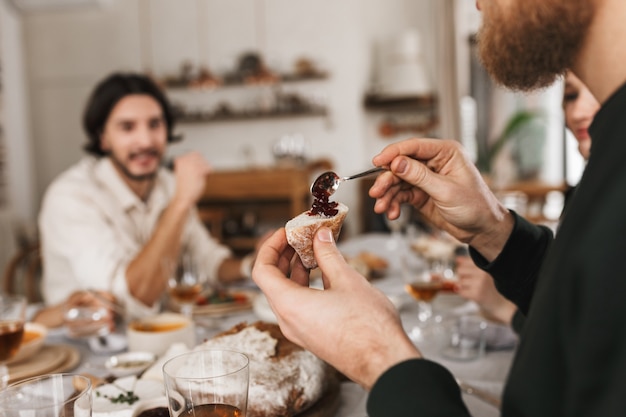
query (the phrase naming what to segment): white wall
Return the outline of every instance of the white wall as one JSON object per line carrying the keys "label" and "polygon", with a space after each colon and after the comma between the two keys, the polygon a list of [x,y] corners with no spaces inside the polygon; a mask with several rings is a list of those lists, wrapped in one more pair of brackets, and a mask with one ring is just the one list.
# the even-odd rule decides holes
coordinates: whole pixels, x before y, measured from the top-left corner
{"label": "white wall", "polygon": [[[252,148],[256,163],[272,164],[271,145],[284,133],[301,132],[311,143],[311,158],[331,157],[338,173],[347,175],[369,166],[371,157],[389,142],[377,138],[372,117],[363,111],[361,103],[370,81],[372,44],[379,38],[399,33],[409,27],[419,28],[423,34],[427,57],[432,56],[433,0],[176,0],[108,0],[103,8],[29,14],[24,17],[31,96],[37,172],[37,194],[39,198],[54,177],[80,158],[84,136],[80,128],[80,119],[86,96],[97,81],[113,70],[150,70],[157,75],[175,72],[183,60],[206,64],[216,71],[233,68],[240,53],[250,50],[259,50],[271,66],[287,71],[298,57],[306,55],[324,66],[331,74],[330,80],[286,87],[312,91],[326,98],[330,113],[329,118],[192,125],[180,125],[178,130],[185,134],[185,141],[173,148],[172,152],[198,148],[216,168],[236,168],[244,165],[243,148]],[[356,187],[345,186],[338,193],[336,197],[357,210]],[[186,94],[186,100],[203,100],[210,96],[188,97],[197,93],[171,92],[172,96]],[[349,216],[347,230],[357,231],[358,221],[355,216]],[[214,94],[240,94],[229,90]]]}
{"label": "white wall", "polygon": [[33,153],[29,120],[27,82],[23,52],[22,20],[19,14],[4,1],[0,1],[0,51],[2,60],[3,108],[2,113],[6,151],[6,170],[5,174],[8,185],[8,194],[9,208],[19,222],[31,222],[37,210],[37,202],[35,196],[35,185]]}

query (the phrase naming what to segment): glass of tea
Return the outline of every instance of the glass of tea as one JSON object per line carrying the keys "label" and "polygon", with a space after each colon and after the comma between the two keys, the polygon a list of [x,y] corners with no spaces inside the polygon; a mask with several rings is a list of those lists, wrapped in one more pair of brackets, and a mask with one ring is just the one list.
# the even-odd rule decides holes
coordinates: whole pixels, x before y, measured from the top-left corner
{"label": "glass of tea", "polygon": [[8,385],[9,377],[9,371],[6,362],[16,354],[20,346],[23,337],[25,317],[27,302],[25,297],[19,296],[4,295],[0,294],[0,391]]}
{"label": "glass of tea", "polygon": [[418,339],[423,335],[424,329],[438,323],[433,312],[432,302],[441,291],[450,290],[452,285],[447,278],[447,272],[443,270],[441,263],[434,263],[417,256],[407,255],[402,258],[401,267],[406,292],[412,296],[418,303],[418,325],[410,331],[411,338]]}
{"label": "glass of tea", "polygon": [[230,350],[201,350],[178,356],[166,362],[163,367],[163,373],[170,416],[219,417],[242,417],[246,415],[248,395],[249,377],[249,360],[245,354]]}
{"label": "glass of tea", "polygon": [[10,385],[4,390],[0,390],[0,415],[7,417],[92,417],[92,388],[90,379],[84,376],[73,374],[49,374],[42,376],[30,378]]}
{"label": "glass of tea", "polygon": [[178,263],[172,261],[168,259],[164,260],[163,263],[168,279],[168,294],[172,301],[180,308],[180,312],[191,318],[193,315],[193,309],[200,294],[203,288],[202,278],[191,257],[187,255],[183,255]]}

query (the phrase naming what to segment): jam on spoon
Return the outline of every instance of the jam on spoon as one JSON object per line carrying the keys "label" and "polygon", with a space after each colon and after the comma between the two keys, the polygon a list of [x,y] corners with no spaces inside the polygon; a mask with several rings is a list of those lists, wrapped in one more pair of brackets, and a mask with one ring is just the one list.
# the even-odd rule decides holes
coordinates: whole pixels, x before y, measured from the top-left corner
{"label": "jam on spoon", "polygon": [[336,173],[329,171],[322,173],[313,183],[311,187],[311,192],[313,196],[313,204],[311,210],[307,213],[311,216],[320,214],[331,217],[338,213],[337,207],[338,203],[329,201],[329,197],[335,192],[341,182],[370,175],[385,170],[385,167],[376,167],[369,170],[347,177],[339,177]]}
{"label": "jam on spoon", "polygon": [[332,172],[326,172],[319,177],[313,184],[311,190],[313,197],[313,203],[311,208],[307,213],[309,216],[322,215],[329,217],[335,216],[338,212],[337,208],[338,203],[329,201],[331,192],[329,191],[335,182],[335,178],[332,177],[337,175]]}

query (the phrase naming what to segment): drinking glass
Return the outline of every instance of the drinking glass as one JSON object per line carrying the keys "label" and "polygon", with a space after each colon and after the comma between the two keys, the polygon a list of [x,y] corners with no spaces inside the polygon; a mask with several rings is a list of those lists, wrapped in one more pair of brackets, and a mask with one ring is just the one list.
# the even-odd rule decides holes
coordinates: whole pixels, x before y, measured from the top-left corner
{"label": "drinking glass", "polygon": [[401,205],[400,214],[397,219],[391,220],[384,214],[384,222],[391,232],[391,238],[388,244],[388,249],[393,251],[398,250],[404,250],[405,243],[405,234],[407,227],[410,224],[412,209],[409,205]]}
{"label": "drinking glass", "polygon": [[418,256],[407,254],[402,258],[401,267],[406,292],[412,296],[418,302],[418,325],[409,331],[409,335],[415,342],[423,338],[425,330],[436,325],[441,318],[434,315],[432,303],[434,299],[440,291],[446,289],[446,282],[441,275],[439,269],[433,269],[435,265]]}
{"label": "drinking glass", "polygon": [[120,339],[116,337],[112,332],[113,321],[115,320],[114,309],[118,309],[117,305],[94,290],[88,290],[81,293],[80,298],[66,306],[64,312],[64,324],[67,336],[72,339],[84,340],[93,352],[104,354],[119,351],[125,347],[125,343],[121,343]]}
{"label": "drinking glass", "polygon": [[246,415],[249,383],[249,361],[247,356],[242,353],[230,350],[201,350],[178,356],[166,362],[163,367],[163,372],[170,416],[214,417],[242,417]]}
{"label": "drinking glass", "polygon": [[92,388],[90,379],[84,376],[71,374],[49,374],[24,380],[10,385],[0,392],[0,415],[4,417],[90,417],[92,413]]}
{"label": "drinking glass", "polygon": [[487,336],[486,332],[487,326],[487,322],[484,318],[477,316],[465,315],[451,318],[444,325],[445,329],[446,341],[441,352],[442,356],[448,359],[460,361],[469,361],[477,359],[483,356],[485,352]]}
{"label": "drinking glass", "polygon": [[9,378],[9,371],[6,362],[17,353],[20,346],[24,330],[25,315],[27,302],[25,297],[21,296],[12,296],[0,294],[0,390],[4,388],[8,384]]}
{"label": "drinking glass", "polygon": [[202,279],[191,257],[184,255],[178,263],[168,259],[163,260],[164,267],[168,278],[168,291],[170,298],[179,305],[181,313],[191,318],[193,315],[193,308],[202,290]]}

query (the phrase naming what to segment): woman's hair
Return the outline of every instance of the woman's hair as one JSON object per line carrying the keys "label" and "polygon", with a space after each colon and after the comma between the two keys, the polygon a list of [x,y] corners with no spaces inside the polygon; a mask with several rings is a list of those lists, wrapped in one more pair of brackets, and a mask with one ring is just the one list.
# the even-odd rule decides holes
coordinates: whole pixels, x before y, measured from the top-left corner
{"label": "woman's hair", "polygon": [[179,140],[178,136],[173,135],[173,129],[175,122],[171,107],[165,95],[152,79],[144,75],[131,73],[114,73],[103,80],[96,86],[89,99],[83,117],[83,126],[88,138],[88,143],[83,147],[86,151],[99,157],[107,155],[101,148],[100,139],[107,121],[112,110],[119,101],[129,95],[141,94],[152,96],[161,106],[167,129],[167,139],[169,143]]}

